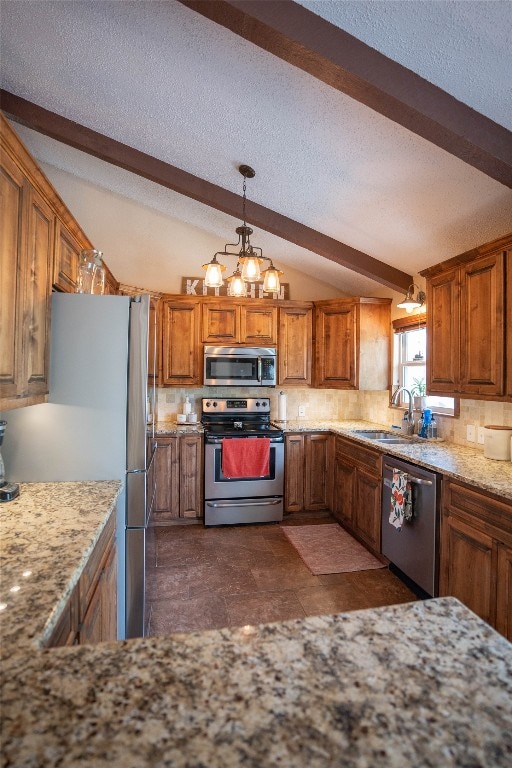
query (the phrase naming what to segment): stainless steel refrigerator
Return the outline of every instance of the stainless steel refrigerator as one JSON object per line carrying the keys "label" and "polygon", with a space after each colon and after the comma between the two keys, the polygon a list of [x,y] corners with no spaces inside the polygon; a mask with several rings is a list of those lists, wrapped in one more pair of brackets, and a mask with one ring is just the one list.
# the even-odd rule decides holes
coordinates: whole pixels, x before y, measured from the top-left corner
{"label": "stainless steel refrigerator", "polygon": [[103,296],[72,294],[54,294],[52,300],[49,403],[2,413],[8,424],[3,453],[9,480],[20,482],[120,479],[123,483],[123,491],[119,499],[117,514],[118,596],[118,638],[144,636],[147,622],[145,607],[146,578],[152,555],[152,505],[154,498],[153,464],[155,447],[153,427],[148,422],[148,407],[155,413],[154,371],[148,373],[148,361],[156,358],[149,353],[149,296]]}

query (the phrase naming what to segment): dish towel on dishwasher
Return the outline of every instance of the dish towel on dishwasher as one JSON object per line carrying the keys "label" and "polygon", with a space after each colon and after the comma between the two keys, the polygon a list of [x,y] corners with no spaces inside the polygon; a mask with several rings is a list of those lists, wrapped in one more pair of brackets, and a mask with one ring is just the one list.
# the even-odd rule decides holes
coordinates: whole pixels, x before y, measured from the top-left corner
{"label": "dish towel on dishwasher", "polygon": [[409,482],[407,473],[401,471],[395,468],[393,471],[393,477],[391,491],[391,503],[390,508],[389,523],[395,527],[397,531],[401,531],[403,523],[411,519],[413,515],[412,510],[412,502],[411,483]]}
{"label": "dish towel on dishwasher", "polygon": [[253,438],[247,437],[245,438],[226,438],[222,440],[222,472],[225,478],[252,478],[269,476],[270,454],[270,438]]}

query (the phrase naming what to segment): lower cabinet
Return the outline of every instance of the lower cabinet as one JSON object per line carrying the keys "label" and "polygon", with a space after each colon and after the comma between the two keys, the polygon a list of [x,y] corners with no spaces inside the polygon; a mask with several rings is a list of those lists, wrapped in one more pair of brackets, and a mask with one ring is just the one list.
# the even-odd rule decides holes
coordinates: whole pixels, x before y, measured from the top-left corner
{"label": "lower cabinet", "polygon": [[115,543],[115,534],[116,514],[114,510],[83,570],[78,583],[60,616],[60,617],[46,646],[51,647],[80,644],[88,644],[117,640],[117,561]]}
{"label": "lower cabinet", "polygon": [[329,432],[303,434],[286,434],[285,439],[285,476],[284,511],[288,513],[303,511],[312,511],[330,509],[332,502],[332,454],[333,436]]}
{"label": "lower cabinet", "polygon": [[332,511],[337,519],[375,552],[380,554],[381,544],[381,494],[382,472],[382,453],[364,447],[354,441],[336,436],[333,473],[334,481]]}
{"label": "lower cabinet", "polygon": [[471,488],[445,479],[443,486],[440,569],[440,594],[454,596],[512,641],[512,505]]}
{"label": "lower cabinet", "polygon": [[165,436],[157,437],[156,466],[156,492],[154,514],[155,524],[160,525],[181,518],[201,518],[203,513],[203,500],[202,496],[203,480],[203,455],[202,436],[197,434],[187,434],[179,436]]}

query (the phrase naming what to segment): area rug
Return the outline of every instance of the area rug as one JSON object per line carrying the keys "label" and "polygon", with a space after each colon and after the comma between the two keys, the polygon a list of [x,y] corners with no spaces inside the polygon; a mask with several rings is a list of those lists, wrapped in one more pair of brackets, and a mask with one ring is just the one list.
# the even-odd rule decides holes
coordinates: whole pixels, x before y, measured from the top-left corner
{"label": "area rug", "polygon": [[385,566],[348,533],[336,524],[320,524],[303,526],[281,526],[281,529],[309,569],[315,575],[348,572],[382,568]]}

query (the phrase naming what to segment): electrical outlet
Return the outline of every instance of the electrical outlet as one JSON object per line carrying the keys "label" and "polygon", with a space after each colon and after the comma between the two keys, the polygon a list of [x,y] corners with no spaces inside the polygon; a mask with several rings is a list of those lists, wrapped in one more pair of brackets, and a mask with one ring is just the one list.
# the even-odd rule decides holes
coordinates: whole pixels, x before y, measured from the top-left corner
{"label": "electrical outlet", "polygon": [[467,441],[471,442],[475,442],[475,426],[473,425],[467,425]]}
{"label": "electrical outlet", "polygon": [[299,405],[298,408],[298,417],[300,418],[304,418],[305,416],[305,406],[303,405]]}
{"label": "electrical outlet", "polygon": [[479,426],[478,429],[478,443],[480,444],[484,444],[485,427],[481,426]]}

